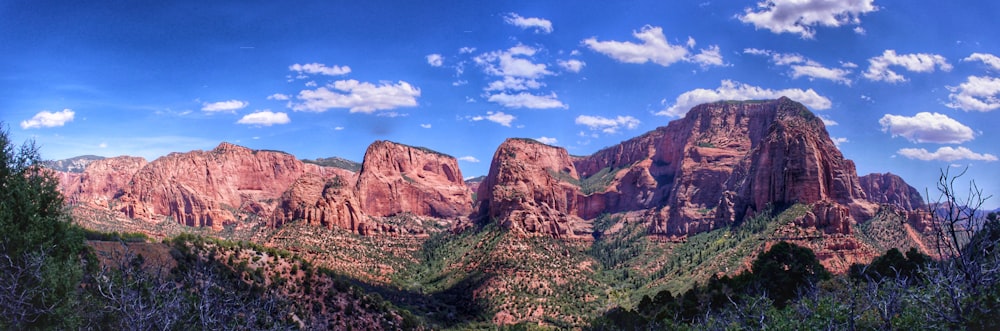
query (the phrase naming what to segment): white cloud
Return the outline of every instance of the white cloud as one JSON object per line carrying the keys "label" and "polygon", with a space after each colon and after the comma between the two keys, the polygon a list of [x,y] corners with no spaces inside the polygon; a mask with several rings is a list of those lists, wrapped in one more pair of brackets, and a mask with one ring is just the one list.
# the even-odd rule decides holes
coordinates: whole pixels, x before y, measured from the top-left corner
{"label": "white cloud", "polygon": [[523,45],[517,45],[507,50],[499,51],[495,51],[479,55],[473,59],[478,65],[482,66],[487,74],[498,76],[507,76],[523,78],[536,79],[553,73],[547,69],[547,65],[539,63],[535,63],[531,61],[531,57],[538,51],[531,47]]}
{"label": "white cloud", "polygon": [[[680,45],[673,45],[669,43],[664,35],[661,27],[646,25],[638,31],[633,31],[633,36],[641,41],[641,44],[631,42],[609,41],[599,41],[593,37],[584,40],[583,43],[593,50],[606,55],[620,62],[640,64],[652,62],[666,67],[680,61],[694,62],[704,66],[711,65],[724,65],[718,47],[714,45],[702,50],[699,54],[692,57],[687,47]],[[694,45],[694,39],[689,37],[687,45]]]}
{"label": "white cloud", "polygon": [[525,29],[534,29],[535,33],[543,33],[547,34],[553,31],[552,22],[546,19],[531,17],[526,18],[514,13],[510,13],[505,18],[506,23]]}
{"label": "white cloud", "polygon": [[317,63],[311,63],[307,64],[294,64],[289,66],[289,70],[297,72],[301,74],[320,74],[330,76],[344,75],[351,72],[351,68],[348,66],[339,66],[335,65],[331,67],[327,67],[325,64]]}
{"label": "white cloud", "polygon": [[847,138],[843,137],[831,137],[832,142],[837,146],[839,147],[841,144],[849,142],[849,141]]}
{"label": "white cloud", "polygon": [[497,112],[489,111],[486,116],[475,116],[470,118],[470,120],[475,121],[487,120],[493,122],[497,123],[503,126],[510,127],[512,122],[517,118],[515,116],[498,111]]}
{"label": "white cloud", "polygon": [[550,145],[554,145],[558,144],[558,140],[555,138],[548,137],[544,136],[537,138],[535,138],[535,140],[544,144]]}
{"label": "white cloud", "polygon": [[344,130],[344,127],[340,126],[338,126],[334,128],[335,131],[339,131]]}
{"label": "white cloud", "polygon": [[430,123],[426,124],[420,124],[420,127],[423,128],[428,129],[432,128],[432,124],[428,124]]}
{"label": "white cloud", "polygon": [[775,90],[763,88],[729,80],[723,80],[717,89],[697,89],[685,92],[678,96],[673,105],[656,113],[656,115],[676,117],[683,116],[691,108],[699,104],[724,100],[746,100],[775,99],[784,96],[801,103],[815,110],[829,109],[832,105],[829,99],[820,95],[812,89],[791,89]]}
{"label": "white cloud", "polygon": [[473,163],[477,163],[481,161],[472,156],[463,156],[456,159],[459,161],[463,161]]}
{"label": "white cloud", "polygon": [[585,62],[575,59],[565,60],[565,61],[561,60],[557,61],[558,65],[568,71],[576,73],[581,71],[586,64]]}
{"label": "white cloud", "polygon": [[462,54],[470,54],[474,52],[475,52],[476,48],[472,47],[463,47],[459,49],[459,53]]}
{"label": "white cloud", "polygon": [[106,142],[102,142],[100,143],[99,143],[98,147],[103,149],[108,147],[108,146]]}
{"label": "white cloud", "polygon": [[443,65],[443,56],[440,54],[431,54],[426,56],[427,63],[432,66],[435,67],[439,67]]}
{"label": "white cloud", "polygon": [[[793,53],[781,53],[760,49],[748,48],[743,51],[747,54],[765,56],[771,56],[770,61],[779,66],[788,66],[792,69],[791,74],[792,78],[807,77],[811,80],[816,78],[829,80],[850,86],[852,81],[846,77],[852,71],[838,68],[828,68],[823,66],[819,63],[809,59],[799,54]],[[846,63],[843,67],[850,67]]]}
{"label": "white cloud", "polygon": [[989,66],[995,70],[1000,70],[1000,58],[992,54],[986,53],[974,53],[965,58],[961,61],[980,61]]}
{"label": "white cloud", "polygon": [[822,115],[817,116],[821,119],[825,126],[829,127],[830,126],[834,126],[839,125],[839,123],[833,120],[828,117],[823,115]]}
{"label": "white cloud", "polygon": [[315,87],[319,85],[314,81],[309,81],[304,84],[307,87]]}
{"label": "white cloud", "polygon": [[21,122],[20,125],[22,129],[50,127],[60,127],[73,120],[76,113],[70,109],[65,109],[58,112],[41,111],[33,116],[32,118]]}
{"label": "white cloud", "polygon": [[536,95],[525,92],[516,94],[501,93],[490,95],[488,101],[497,103],[508,108],[526,108],[537,109],[560,108],[569,108],[559,100],[557,95],[553,92],[548,95]]}
{"label": "white cloud", "polygon": [[874,81],[883,81],[892,83],[908,81],[905,77],[888,68],[891,66],[899,66],[909,71],[923,73],[932,72],[937,68],[943,71],[950,71],[952,67],[943,56],[936,54],[917,53],[911,54],[898,54],[893,50],[885,50],[883,55],[875,57],[869,59],[869,69],[863,74],[865,78]]}
{"label": "white cloud", "polygon": [[641,122],[632,116],[618,116],[615,118],[607,118],[599,116],[580,115],[575,119],[575,123],[579,125],[584,125],[588,127],[592,130],[599,130],[605,133],[610,134],[617,133],[620,128],[624,127],[628,129],[635,129]]}
{"label": "white cloud", "polygon": [[233,112],[236,110],[244,108],[250,104],[247,101],[233,100],[223,101],[211,103],[204,103],[201,110],[209,112],[222,112],[224,111]]}
{"label": "white cloud", "polygon": [[900,136],[917,143],[926,143],[956,144],[974,139],[974,133],[972,129],[943,114],[925,112],[921,112],[912,117],[886,114],[879,121],[883,132],[888,132],[894,137]]}
{"label": "white cloud", "polygon": [[746,8],[744,15],[736,16],[741,22],[753,24],[757,29],[767,29],[777,34],[784,33],[798,34],[803,38],[810,39],[815,36],[814,26],[838,27],[846,24],[860,25],[860,15],[878,10],[873,4],[874,0],[765,0],[758,3],[756,8]]}
{"label": "white cloud", "polygon": [[940,148],[934,152],[930,152],[922,148],[918,149],[914,148],[904,148],[897,151],[897,154],[912,159],[916,159],[926,161],[938,160],[940,161],[951,162],[964,159],[990,162],[999,160],[996,156],[991,154],[984,154],[976,153],[964,147],[960,147],[954,148],[946,146]]}
{"label": "white cloud", "polygon": [[515,77],[505,76],[503,80],[493,81],[484,89],[487,91],[502,91],[507,90],[516,91],[532,89],[537,89],[545,85],[545,84],[532,79],[519,78]]}
{"label": "white cloud", "polygon": [[412,107],[417,105],[416,98],[421,95],[421,90],[404,81],[400,81],[395,84],[388,82],[382,82],[378,85],[366,82],[360,82],[356,80],[341,80],[314,90],[301,90],[297,98],[303,102],[293,104],[292,109],[298,111],[305,111],[322,112],[334,108],[349,108],[351,113],[359,112],[364,113],[371,113],[377,110],[385,110],[403,107]]}
{"label": "white cloud", "polygon": [[863,27],[859,26],[858,26],[853,29],[853,30],[856,34],[861,35],[866,35],[867,32],[866,31]]}
{"label": "white cloud", "polygon": [[704,67],[711,66],[721,66],[725,65],[721,54],[720,49],[717,45],[713,45],[706,49],[703,49],[697,54],[693,56],[688,59],[690,61],[698,64]]}
{"label": "white cloud", "polygon": [[951,92],[949,95],[950,102],[946,104],[947,107],[969,111],[973,111],[987,112],[1000,108],[1000,78],[984,76],[969,76],[965,82],[956,87],[948,86],[947,89]]}
{"label": "white cloud", "polygon": [[828,68],[818,65],[807,64],[807,65],[791,65],[792,73],[792,78],[797,78],[805,76],[810,78],[810,80],[814,78],[825,79],[850,86],[851,84],[851,80],[845,77],[852,72],[851,71],[837,68]]}
{"label": "white cloud", "polygon": [[241,124],[269,126],[276,124],[286,124],[290,122],[290,120],[287,114],[283,112],[272,112],[268,109],[263,111],[259,111],[243,116],[237,123]]}
{"label": "white cloud", "polygon": [[287,95],[279,93],[275,93],[267,97],[268,100],[278,100],[283,101],[288,100],[291,98]]}

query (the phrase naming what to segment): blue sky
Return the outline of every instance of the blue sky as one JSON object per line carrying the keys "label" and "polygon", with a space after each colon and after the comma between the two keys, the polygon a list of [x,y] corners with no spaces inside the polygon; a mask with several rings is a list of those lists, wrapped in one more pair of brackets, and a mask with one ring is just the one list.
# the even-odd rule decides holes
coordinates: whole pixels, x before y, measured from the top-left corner
{"label": "blue sky", "polygon": [[[0,116],[16,140],[36,139],[45,158],[60,159],[84,154],[141,156],[151,160],[170,152],[212,148],[224,140],[257,149],[284,150],[302,158],[338,156],[359,161],[370,142],[382,139],[422,146],[456,156],[466,177],[486,174],[495,148],[507,137],[528,137],[566,148],[571,154],[585,155],[669,123],[698,103],[723,99],[763,99],[785,95],[803,103],[827,121],[829,131],[847,157],[856,161],[859,174],[890,171],[901,175],[918,189],[933,188],[940,168],[969,169],[969,177],[988,193],[1000,194],[1000,146],[1000,44],[997,1],[924,2],[867,0],[755,1],[489,1],[420,2],[408,1],[109,1],[86,5],[64,1],[6,1],[0,4]],[[1000,207],[996,197],[987,206]]]}

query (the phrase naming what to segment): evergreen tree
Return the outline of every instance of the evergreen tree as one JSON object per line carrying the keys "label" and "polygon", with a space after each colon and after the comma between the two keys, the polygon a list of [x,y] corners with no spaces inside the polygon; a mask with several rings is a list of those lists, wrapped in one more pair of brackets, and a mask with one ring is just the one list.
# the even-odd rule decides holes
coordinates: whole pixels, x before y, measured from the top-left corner
{"label": "evergreen tree", "polygon": [[11,141],[8,130],[0,122],[0,221],[0,329],[24,329],[29,328],[60,329],[73,328],[78,324],[79,285],[83,276],[82,259],[86,254],[83,232],[77,227],[71,225],[63,209],[63,200],[58,188],[58,179],[49,171],[42,168],[37,146],[31,141],[16,147]]}

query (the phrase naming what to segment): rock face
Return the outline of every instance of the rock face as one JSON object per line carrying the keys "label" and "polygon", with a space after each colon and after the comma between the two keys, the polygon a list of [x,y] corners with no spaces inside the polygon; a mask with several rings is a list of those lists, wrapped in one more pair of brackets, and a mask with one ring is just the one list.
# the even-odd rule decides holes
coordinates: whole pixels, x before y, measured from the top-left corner
{"label": "rock face", "polygon": [[921,210],[925,209],[925,203],[918,190],[907,184],[903,179],[893,173],[876,174],[867,175],[859,178],[860,185],[867,194],[869,200],[876,203],[894,205],[906,210]]}
{"label": "rock face", "polygon": [[329,229],[336,227],[349,230],[353,232],[365,233],[369,226],[365,222],[368,218],[363,216],[360,205],[352,186],[341,176],[325,177],[316,174],[308,173],[297,179],[281,197],[280,201],[268,225],[277,228],[284,224],[297,220],[304,220],[311,225],[325,227]]}
{"label": "rock face", "polygon": [[378,141],[370,145],[365,155],[357,185],[362,208],[366,214],[376,216],[390,216],[405,212],[418,215],[445,218],[467,217],[472,211],[471,193],[463,181],[462,175],[455,158],[426,149],[408,146],[387,141]]}
{"label": "rock face", "polygon": [[[420,233],[420,229],[402,229],[373,221],[370,216],[382,217],[401,213],[442,218],[466,218],[472,211],[471,192],[463,180],[455,158],[428,150],[389,142],[376,142],[369,148],[360,174],[340,167],[328,167],[300,161],[293,156],[282,152],[253,150],[224,142],[211,151],[194,151],[186,153],[173,153],[148,163],[143,158],[117,157],[92,162],[82,173],[58,172],[61,188],[69,203],[118,212],[132,219],[152,220],[166,216],[183,225],[219,228],[238,221],[243,215],[254,214],[262,217],[275,227],[300,219],[310,224],[329,228],[338,227],[362,234],[391,233]],[[333,159],[340,163],[350,163],[341,159]]]}
{"label": "rock face", "polygon": [[496,151],[488,178],[480,185],[478,193],[482,215],[559,237],[559,231],[542,230],[528,214],[541,215],[544,220],[567,220],[575,218],[591,219],[605,213],[636,212],[649,221],[651,234],[679,237],[711,230],[738,221],[770,205],[780,207],[800,203],[816,205],[804,222],[827,231],[849,234],[851,222],[873,216],[878,206],[868,201],[852,161],[845,159],[830,139],[821,120],[802,105],[786,98],[775,100],[739,102],[718,102],[695,107],[683,118],[645,134],[586,156],[573,158],[568,166],[556,148],[534,147],[524,140],[508,140]]}
{"label": "rock face", "polygon": [[113,208],[112,203],[114,198],[124,193],[135,173],[147,164],[146,160],[139,157],[119,156],[119,157],[100,159],[90,162],[82,172],[59,172],[60,180],[60,189],[69,204],[81,204],[101,208]]}
{"label": "rock face", "polygon": [[[784,98],[773,103],[774,111],[770,112],[774,118],[761,140],[755,142],[751,152],[740,162],[726,186],[726,191],[731,192],[724,201],[726,211],[720,215],[728,220],[740,220],[746,215],[762,209],[769,204],[779,206],[801,203],[811,204],[822,201],[831,201],[843,206],[859,205],[854,209],[859,217],[872,217],[870,209],[864,201],[865,194],[860,185],[853,162],[844,158],[829,137],[821,120],[800,104]],[[838,212],[830,214],[824,210],[825,215],[843,215]],[[829,220],[835,223],[847,220]]]}
{"label": "rock face", "polygon": [[551,146],[532,140],[515,138],[506,140],[495,152],[488,175],[479,187],[477,195],[481,215],[491,220],[495,220],[505,227],[515,231],[530,234],[543,234],[558,237],[573,237],[585,232],[586,226],[581,218],[576,215],[577,208],[577,198],[582,194],[579,185],[579,177],[569,156],[565,149]]}
{"label": "rock face", "polygon": [[172,153],[150,163],[137,172],[132,179],[133,184],[127,189],[121,198],[123,205],[120,210],[131,218],[149,219],[154,215],[163,215],[171,217],[179,223],[190,226],[207,226],[218,228],[237,220],[236,213],[243,211],[259,213],[274,208],[263,202],[278,198],[293,182],[306,173],[322,174],[326,168],[303,163],[290,154],[271,151],[257,151],[227,143],[223,143],[211,151],[195,151],[187,153]]}

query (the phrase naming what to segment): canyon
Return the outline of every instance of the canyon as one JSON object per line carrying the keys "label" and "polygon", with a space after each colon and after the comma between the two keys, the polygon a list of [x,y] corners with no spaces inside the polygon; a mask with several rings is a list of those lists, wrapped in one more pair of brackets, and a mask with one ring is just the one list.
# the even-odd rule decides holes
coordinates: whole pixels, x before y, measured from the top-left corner
{"label": "canyon", "polygon": [[[448,289],[486,298],[500,298],[524,291],[571,302],[592,294],[563,298],[553,287],[589,293],[603,285],[594,277],[602,268],[649,279],[641,288],[680,288],[720,272],[731,274],[747,268],[751,259],[780,240],[810,248],[827,270],[844,274],[853,263],[867,263],[890,247],[928,249],[923,236],[933,225],[919,192],[892,173],[858,176],[853,162],[845,158],[829,136],[821,119],[800,103],[784,98],[774,100],[714,102],[693,107],[682,119],[585,156],[570,155],[566,149],[523,138],[509,138],[495,149],[487,175],[465,181],[456,158],[430,149],[381,140],[369,145],[360,164],[338,158],[301,161],[291,154],[221,143],[212,150],[172,153],[152,161],[125,156],[65,163],[74,167],[55,171],[66,201],[82,225],[118,231],[142,232],[157,238],[194,229],[205,235],[248,241],[291,251],[339,272],[374,284],[450,284]],[[530,308],[512,308],[520,299],[488,305],[496,325],[568,316],[561,306],[527,304]],[[708,238],[732,244],[718,249],[717,256],[680,257]],[[609,256],[621,248],[629,252],[617,265],[591,256]],[[470,285],[470,274],[485,278]],[[695,267],[679,270],[680,260]],[[429,276],[412,270],[435,269]],[[106,219],[91,222],[96,214]]]}

